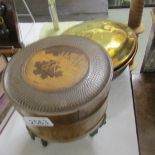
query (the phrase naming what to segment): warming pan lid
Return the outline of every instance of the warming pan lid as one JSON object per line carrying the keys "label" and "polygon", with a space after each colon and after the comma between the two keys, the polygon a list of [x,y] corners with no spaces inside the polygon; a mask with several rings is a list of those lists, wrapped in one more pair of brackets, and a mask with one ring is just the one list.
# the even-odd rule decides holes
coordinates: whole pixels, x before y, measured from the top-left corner
{"label": "warming pan lid", "polygon": [[95,98],[106,86],[112,78],[112,70],[111,63],[104,49],[97,44],[89,40],[80,37],[70,36],[61,36],[57,37],[51,37],[37,42],[32,44],[16,54],[11,60],[6,69],[4,76],[4,86],[7,93],[10,98],[14,101],[14,105],[18,107],[32,112],[48,114],[52,114],[65,113],[76,110],[87,103]]}
{"label": "warming pan lid", "polygon": [[108,54],[111,58],[112,60],[114,70],[115,69],[121,66],[127,61],[128,61],[135,51],[135,49],[134,51],[137,41],[137,37],[133,30],[131,29],[127,26],[121,23],[113,21],[107,20],[99,19],[97,20],[93,20],[84,22],[80,24],[74,26],[70,28],[63,33],[66,35],[74,35],[84,37],[90,39],[94,41],[100,45],[106,50]]}

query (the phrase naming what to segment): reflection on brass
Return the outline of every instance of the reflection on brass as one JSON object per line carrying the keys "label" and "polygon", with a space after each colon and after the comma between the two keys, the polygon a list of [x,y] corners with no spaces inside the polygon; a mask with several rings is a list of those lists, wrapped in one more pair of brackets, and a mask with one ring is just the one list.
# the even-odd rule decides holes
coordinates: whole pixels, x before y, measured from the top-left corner
{"label": "reflection on brass", "polygon": [[115,78],[121,74],[129,64],[131,66],[133,63],[134,58],[137,50],[138,49],[138,45],[136,44],[134,51],[135,51],[131,57],[130,57],[128,61],[123,64],[118,68],[114,70],[114,73],[113,78]]}
{"label": "reflection on brass", "polygon": [[96,42],[104,48],[105,48],[109,55],[112,59],[114,69],[117,68],[127,61],[130,58],[134,51],[136,42],[137,42],[137,38],[135,34],[129,27],[117,22],[106,20],[91,20],[93,21],[88,21],[81,24],[75,26],[71,28],[64,32],[64,34],[69,35],[75,35],[85,37],[92,40]]}

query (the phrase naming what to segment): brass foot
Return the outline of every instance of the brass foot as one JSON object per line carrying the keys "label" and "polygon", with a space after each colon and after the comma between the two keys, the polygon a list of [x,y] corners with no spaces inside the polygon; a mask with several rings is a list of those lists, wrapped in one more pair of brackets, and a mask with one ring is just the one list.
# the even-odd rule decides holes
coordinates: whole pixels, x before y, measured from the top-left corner
{"label": "brass foot", "polygon": [[140,26],[132,30],[134,30],[134,31],[137,35],[144,32],[145,30],[144,24],[142,23],[141,22]]}
{"label": "brass foot", "polygon": [[97,127],[97,129],[88,135],[91,137],[93,137],[97,134],[100,127],[102,127],[105,123],[106,125],[106,114],[105,114],[103,119],[99,127],[98,129]]}
{"label": "brass foot", "polygon": [[101,127],[106,124],[106,114],[105,114],[104,118],[101,123],[100,127]]}
{"label": "brass foot", "polygon": [[41,142],[44,147],[46,147],[48,144],[48,142],[42,139],[41,138]]}
{"label": "brass foot", "polygon": [[90,137],[94,137],[98,132],[98,129],[95,130],[95,131],[90,134]]}
{"label": "brass foot", "polygon": [[32,133],[28,127],[26,127],[30,136],[32,140],[35,140],[35,136],[36,138],[35,134]]}

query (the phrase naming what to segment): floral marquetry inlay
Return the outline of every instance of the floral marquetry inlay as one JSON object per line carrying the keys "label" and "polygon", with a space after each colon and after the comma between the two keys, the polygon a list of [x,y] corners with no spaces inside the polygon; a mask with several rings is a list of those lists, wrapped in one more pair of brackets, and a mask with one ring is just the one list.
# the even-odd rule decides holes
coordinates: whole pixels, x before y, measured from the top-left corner
{"label": "floral marquetry inlay", "polygon": [[26,82],[30,85],[38,89],[48,91],[54,91],[61,90],[72,87],[82,80],[88,71],[89,67],[89,61],[87,57],[83,52],[76,49],[76,48],[65,46],[55,46],[38,52],[34,52],[31,56],[26,62],[23,68],[23,76]]}

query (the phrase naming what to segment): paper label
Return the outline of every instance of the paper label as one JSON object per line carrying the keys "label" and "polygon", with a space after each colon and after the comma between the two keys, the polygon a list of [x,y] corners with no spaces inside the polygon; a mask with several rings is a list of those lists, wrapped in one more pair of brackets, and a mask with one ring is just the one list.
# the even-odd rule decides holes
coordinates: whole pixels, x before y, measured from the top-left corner
{"label": "paper label", "polygon": [[24,119],[25,123],[29,126],[38,126],[51,127],[55,125],[50,121],[50,119],[46,117],[33,117],[28,116],[24,117]]}

